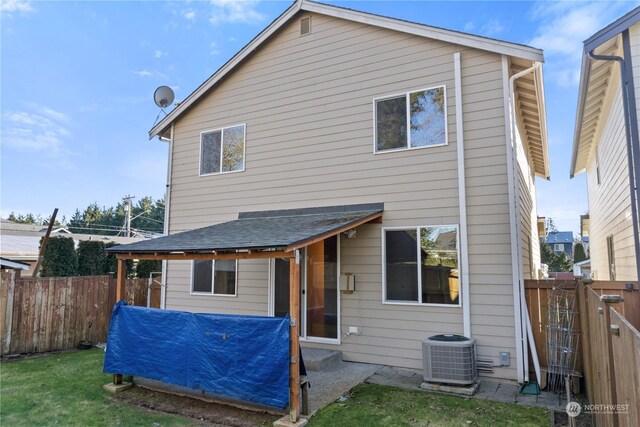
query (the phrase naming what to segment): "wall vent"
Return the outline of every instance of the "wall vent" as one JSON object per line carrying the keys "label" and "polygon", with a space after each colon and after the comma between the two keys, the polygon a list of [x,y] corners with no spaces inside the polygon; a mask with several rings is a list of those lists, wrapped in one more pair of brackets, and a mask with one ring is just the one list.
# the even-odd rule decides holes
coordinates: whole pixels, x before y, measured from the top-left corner
{"label": "wall vent", "polygon": [[306,17],[300,20],[300,34],[303,35],[309,34],[311,30],[311,17]]}

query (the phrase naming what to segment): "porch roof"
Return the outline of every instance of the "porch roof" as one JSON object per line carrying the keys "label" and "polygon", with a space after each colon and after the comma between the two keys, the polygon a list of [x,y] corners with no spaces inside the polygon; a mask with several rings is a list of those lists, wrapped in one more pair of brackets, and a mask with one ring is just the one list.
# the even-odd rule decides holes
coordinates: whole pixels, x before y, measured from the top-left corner
{"label": "porch roof", "polygon": [[111,253],[136,255],[134,254],[217,253],[226,253],[244,251],[292,251],[358,226],[381,218],[384,207],[383,202],[366,204],[335,206],[240,213],[237,220],[230,221],[166,236],[125,245],[116,246],[106,249]]}

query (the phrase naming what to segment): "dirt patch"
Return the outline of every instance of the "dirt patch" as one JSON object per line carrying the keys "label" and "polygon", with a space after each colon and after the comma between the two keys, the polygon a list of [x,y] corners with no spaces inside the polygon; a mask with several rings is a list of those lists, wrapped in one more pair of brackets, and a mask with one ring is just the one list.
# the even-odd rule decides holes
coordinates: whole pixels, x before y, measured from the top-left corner
{"label": "dirt patch", "polygon": [[135,387],[125,392],[114,396],[113,398],[134,406],[163,413],[177,415],[189,418],[198,424],[205,425],[242,427],[271,426],[280,416],[262,412],[246,410],[227,405],[202,401],[197,399],[160,392],[139,387]]}

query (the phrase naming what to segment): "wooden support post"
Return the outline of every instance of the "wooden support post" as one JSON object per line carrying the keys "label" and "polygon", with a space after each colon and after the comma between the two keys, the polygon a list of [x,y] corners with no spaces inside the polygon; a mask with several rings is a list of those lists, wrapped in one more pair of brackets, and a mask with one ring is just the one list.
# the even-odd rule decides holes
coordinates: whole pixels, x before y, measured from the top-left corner
{"label": "wooden support post", "polygon": [[299,339],[300,305],[300,251],[295,249],[295,258],[290,259],[290,321],[291,319],[290,333],[290,400],[289,404],[290,420],[293,424],[299,420],[300,397],[300,378],[299,355]]}
{"label": "wooden support post", "polygon": [[[125,297],[125,287],[127,270],[126,265],[126,259],[120,259],[119,257],[118,262],[117,274],[116,295],[116,302],[122,301]],[[113,382],[115,385],[119,385],[123,383],[123,374],[113,374]]]}
{"label": "wooden support post", "polygon": [[126,273],[127,275],[126,268],[126,259],[118,259],[117,283],[116,288],[116,302],[122,301],[125,297],[125,289]]}

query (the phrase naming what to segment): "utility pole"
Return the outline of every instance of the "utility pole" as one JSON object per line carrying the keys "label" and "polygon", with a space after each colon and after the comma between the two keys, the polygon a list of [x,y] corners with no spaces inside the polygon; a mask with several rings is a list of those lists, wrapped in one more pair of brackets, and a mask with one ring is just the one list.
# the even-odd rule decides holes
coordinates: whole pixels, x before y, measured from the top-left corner
{"label": "utility pole", "polygon": [[131,237],[131,218],[132,204],[132,200],[136,197],[134,196],[128,195],[123,198],[123,200],[125,203],[124,207],[125,215],[125,226],[126,232],[125,236],[127,237]]}
{"label": "utility pole", "polygon": [[39,255],[36,264],[32,273],[32,278],[36,278],[38,274],[44,256],[51,231],[56,219],[58,208],[55,208],[51,217],[49,221],[48,227],[40,248]]}

